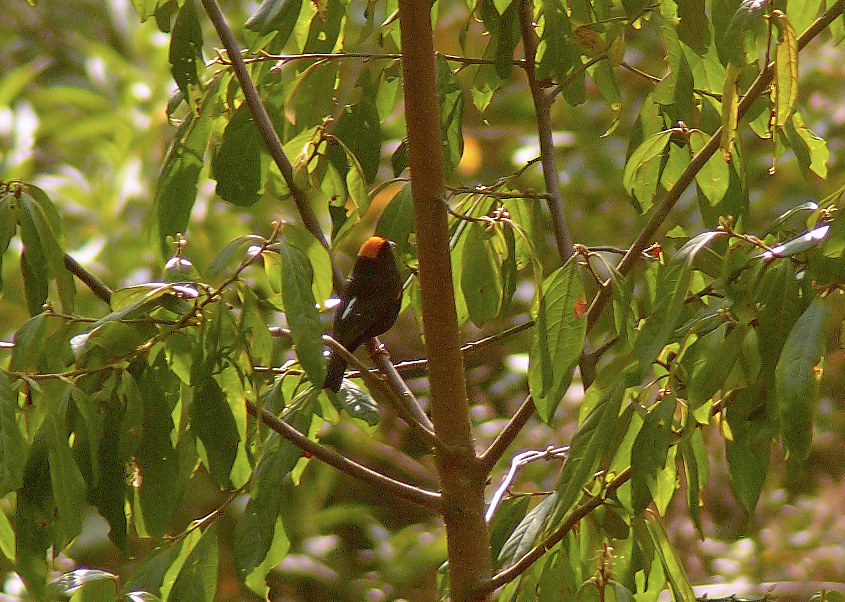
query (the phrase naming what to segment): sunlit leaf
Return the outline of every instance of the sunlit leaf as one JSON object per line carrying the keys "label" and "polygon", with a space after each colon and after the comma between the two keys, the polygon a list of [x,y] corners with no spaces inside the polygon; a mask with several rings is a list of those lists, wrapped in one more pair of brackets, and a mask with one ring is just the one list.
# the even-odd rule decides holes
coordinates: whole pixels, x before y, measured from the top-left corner
{"label": "sunlit leaf", "polygon": [[202,30],[199,20],[194,0],[185,0],[178,13],[171,35],[169,60],[171,64],[171,71],[175,81],[185,96],[190,99],[191,87],[200,85],[199,68],[203,63],[202,47],[203,43]]}
{"label": "sunlit leaf", "polygon": [[316,307],[312,288],[313,270],[305,255],[297,248],[287,244],[283,244],[278,247],[281,260],[281,294],[284,302],[286,319],[290,328],[297,356],[311,383],[321,384],[325,378],[325,371],[322,336],[323,330]]}
{"label": "sunlit leaf", "polygon": [[466,232],[462,256],[461,285],[471,321],[479,326],[498,316],[502,300],[502,285],[501,274],[495,252],[486,235],[484,225],[479,223],[470,223]]}
{"label": "sunlit leaf", "polygon": [[227,202],[240,207],[247,207],[258,202],[263,192],[263,176],[269,160],[265,151],[265,143],[253,121],[247,104],[243,103],[235,112],[224,131],[221,144],[217,149],[211,162],[211,175],[217,182],[216,193]]}
{"label": "sunlit leaf", "polygon": [[654,548],[657,556],[660,560],[664,570],[675,600],[694,600],[696,597],[685,570],[675,550],[669,541],[667,534],[659,518],[652,513],[648,513],[645,523],[654,544]]}
{"label": "sunlit leaf", "polygon": [[169,599],[174,600],[185,600],[189,599],[204,602],[212,602],[217,589],[218,557],[218,541],[216,524],[212,524],[202,532],[202,535],[190,551],[182,566],[170,592]]}
{"label": "sunlit leaf", "polygon": [[155,217],[152,228],[153,242],[161,257],[167,257],[171,254],[166,241],[166,236],[174,236],[180,232],[185,233],[196,197],[199,177],[204,165],[204,156],[212,128],[212,114],[215,106],[218,102],[217,90],[222,78],[218,77],[214,79],[206,90],[197,112],[191,112],[177,131],[163,164],[157,185],[153,204]]}
{"label": "sunlit leaf", "polygon": [[724,84],[722,92],[722,110],[721,115],[722,131],[720,143],[721,152],[723,157],[726,162],[730,162],[732,158],[734,140],[736,135],[738,112],[739,96],[737,88],[737,82],[742,69],[732,63],[727,66]]}
{"label": "sunlit leaf", "polygon": [[805,311],[794,325],[785,343],[775,370],[775,386],[780,432],[791,460],[804,461],[810,453],[813,421],[816,403],[818,378],[815,368],[824,352],[826,325],[831,309],[823,298],[816,298]]}
{"label": "sunlit leaf", "polygon": [[578,304],[584,302],[585,295],[576,262],[570,261],[545,279],[539,301],[533,308],[535,323],[531,346],[529,368],[529,388],[541,419],[550,421],[572,377],[572,372],[580,357],[586,332],[586,316],[578,310]]}
{"label": "sunlit leaf", "polygon": [[[716,205],[724,198],[730,184],[730,169],[721,153],[713,153],[706,163],[695,175],[696,184],[712,206]],[[695,155],[700,152],[708,142],[710,137],[700,130],[691,130],[689,138],[690,148]]]}
{"label": "sunlit leaf", "polygon": [[[661,131],[650,136],[638,146],[627,160],[623,174],[623,186],[628,193],[636,197],[642,207],[641,211],[645,212],[651,206],[653,194],[646,198],[640,198],[644,195],[637,195],[635,191],[643,186],[642,177],[656,177],[656,173],[650,170],[646,172],[645,168],[661,158],[670,139],[671,131]],[[652,184],[651,189],[657,188]]]}
{"label": "sunlit leaf", "polygon": [[798,68],[798,51],[796,35],[785,14],[775,10],[775,21],[780,32],[780,38],[777,43],[775,51],[775,72],[773,80],[772,94],[774,126],[779,128],[785,125],[791,114],[797,97],[799,77]]}

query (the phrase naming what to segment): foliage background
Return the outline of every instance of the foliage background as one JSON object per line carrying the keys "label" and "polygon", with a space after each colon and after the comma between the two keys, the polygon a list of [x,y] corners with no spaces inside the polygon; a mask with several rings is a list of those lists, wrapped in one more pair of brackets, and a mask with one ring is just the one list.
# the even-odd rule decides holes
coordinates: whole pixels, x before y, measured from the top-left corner
{"label": "foliage background", "polygon": [[[150,242],[150,214],[158,171],[174,131],[163,110],[175,88],[168,66],[168,40],[151,21],[141,24],[128,0],[44,2],[33,8],[22,2],[4,3],[0,26],[0,180],[29,180],[47,191],[60,208],[68,251],[104,281],[117,288],[158,278],[162,268]],[[680,495],[670,533],[682,551],[693,582],[798,580],[845,582],[845,509],[841,503],[845,488],[845,356],[838,354],[826,366],[818,426],[809,471],[793,474],[784,467],[771,473],[755,517],[749,521],[730,493],[720,442],[711,442],[713,476],[705,494],[704,541],[691,527]],[[367,489],[324,466],[313,463],[300,495],[293,552],[282,565],[288,595],[332,599],[364,592],[378,600],[376,588],[389,584],[385,594],[424,599],[444,554],[439,522],[402,504],[368,505]],[[634,73],[620,70],[621,120],[614,132],[602,138],[616,117],[594,87],[588,87],[586,103],[575,107],[558,102],[553,117],[563,189],[575,241],[589,245],[627,245],[644,221],[628,202],[620,178],[636,107],[653,83]],[[752,206],[750,232],[802,201],[821,199],[845,181],[845,66],[841,48],[824,40],[802,54],[799,103],[810,128],[826,139],[831,152],[827,180],[806,179],[791,156],[779,159],[776,176],[770,176],[770,142],[745,138]],[[517,73],[482,116],[467,102],[464,124],[465,152],[458,172],[463,183],[488,183],[537,154],[533,110],[523,81]],[[205,181],[192,217],[186,254],[203,271],[225,241],[251,232],[267,233],[270,221],[281,214],[295,219],[292,207],[260,203],[243,212],[214,199],[212,181]],[[503,425],[526,393],[511,371],[486,361],[490,351],[470,360],[473,416],[482,445]],[[403,446],[425,464],[422,450],[414,450],[399,420],[387,416],[375,441],[344,425],[331,432],[329,441],[377,465],[393,444]],[[90,516],[83,536],[70,548],[67,566],[98,566],[126,573],[133,567],[109,544],[103,522]],[[4,260],[0,332],[5,341],[28,317],[17,264]],[[223,501],[208,476],[198,473],[192,495],[178,515],[181,525],[207,513]],[[457,42],[464,20],[462,6],[441,8],[435,47],[446,54],[463,54]],[[627,59],[648,73],[663,74],[663,56],[644,30],[631,36]],[[421,354],[419,339],[405,334],[417,326],[405,313],[399,326],[385,338],[395,359],[414,358]],[[558,414],[552,443],[568,442],[581,397],[575,382]],[[534,465],[521,475],[519,487],[540,491],[553,486],[556,466]],[[530,333],[502,341],[495,353],[509,365],[519,365],[530,342]],[[221,550],[224,576],[217,594],[220,600],[245,596]],[[519,449],[542,448],[550,442],[546,426],[527,427],[517,444]],[[693,232],[702,228],[694,198],[684,198],[675,220]],[[243,22],[256,8],[250,3],[226,2],[222,5],[231,23]],[[82,315],[99,315],[106,308],[90,294],[81,293],[77,310]],[[398,143],[404,134],[398,117],[384,124]],[[541,174],[538,169],[525,176],[542,190]],[[525,315],[531,293],[517,297]],[[553,241],[548,236],[545,249],[554,265]],[[468,325],[467,339],[483,334]],[[378,179],[390,177],[385,160]],[[467,55],[479,56],[483,48],[467,48]],[[220,529],[231,529],[231,519],[223,519]],[[409,463],[408,474],[422,472]]]}

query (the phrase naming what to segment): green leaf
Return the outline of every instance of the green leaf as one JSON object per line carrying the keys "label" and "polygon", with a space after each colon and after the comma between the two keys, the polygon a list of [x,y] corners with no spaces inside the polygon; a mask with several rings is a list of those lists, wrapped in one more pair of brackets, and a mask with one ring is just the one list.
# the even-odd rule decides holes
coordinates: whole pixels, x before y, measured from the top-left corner
{"label": "green leaf", "polygon": [[163,164],[157,185],[153,204],[155,218],[152,229],[153,242],[161,257],[169,257],[171,253],[165,238],[186,231],[193,206],[196,198],[199,176],[204,166],[204,157],[212,129],[212,117],[218,103],[217,92],[223,77],[218,77],[213,80],[206,90],[198,110],[190,112],[177,132]]}
{"label": "green leaf", "polygon": [[815,299],[796,322],[786,340],[775,370],[775,389],[780,432],[790,459],[799,462],[807,458],[811,449],[813,423],[817,394],[817,378],[815,368],[824,352],[826,323],[832,311],[824,299],[819,297]]}
{"label": "green leaf", "polygon": [[634,512],[639,513],[643,512],[657,494],[657,474],[664,468],[672,437],[672,423],[677,401],[673,396],[668,396],[656,403],[647,415],[633,445],[631,452],[631,468],[632,504]]}
{"label": "green leaf", "polygon": [[321,384],[325,378],[322,336],[323,332],[316,307],[312,287],[313,274],[311,265],[304,254],[297,248],[286,243],[279,245],[279,253],[281,260],[281,293],[285,309],[285,314],[299,361],[304,369],[311,383]]}
{"label": "green leaf", "polygon": [[61,223],[59,215],[49,196],[41,189],[32,185],[27,185],[28,194],[22,193],[20,199],[24,209],[31,218],[36,228],[41,245],[46,257],[49,269],[50,279],[55,279],[63,310],[70,313],[74,310],[75,288],[73,276],[65,265],[64,252],[61,247],[62,238]]}
{"label": "green leaf", "polygon": [[774,11],[775,22],[780,32],[780,38],[777,43],[775,51],[775,71],[772,90],[773,116],[773,125],[779,128],[783,127],[791,115],[797,98],[799,78],[798,65],[798,46],[795,32],[787,17],[779,11]]}
{"label": "green leaf", "polygon": [[[730,169],[721,153],[713,153],[703,167],[695,175],[696,184],[713,207],[724,198],[730,184]],[[689,138],[690,148],[694,154],[700,152],[711,137],[700,130],[691,130]]]}
{"label": "green leaf", "polygon": [[[376,87],[365,78],[360,78],[358,90],[362,91],[363,99],[359,102],[347,108],[338,119],[336,127],[333,133],[335,137],[343,142],[343,148],[354,156],[361,167],[365,183],[370,186],[375,181],[380,163],[382,142],[381,119],[373,99],[377,93]],[[337,147],[330,145],[328,154],[331,158],[331,151]]]}
{"label": "green leaf", "polygon": [[23,372],[30,370],[40,371],[43,364],[43,356],[47,334],[47,325],[49,318],[46,314],[40,313],[27,320],[15,334],[13,339],[14,345],[9,366],[12,371]]}
{"label": "green leaf", "polygon": [[732,400],[727,411],[728,423],[732,437],[726,441],[726,457],[732,490],[738,501],[742,504],[749,516],[753,515],[768,472],[771,442],[775,431],[761,406],[761,386],[756,385],[748,389]]}
{"label": "green leaf", "polygon": [[478,327],[498,316],[502,300],[502,281],[495,251],[489,241],[483,223],[470,223],[464,235],[465,240],[461,257],[462,268],[461,273],[461,286],[470,318]]}
{"label": "green leaf", "polygon": [[[192,600],[210,602],[214,600],[218,579],[218,542],[216,524],[213,524],[206,529],[193,547],[185,560],[168,596],[169,600]],[[182,551],[187,547],[187,541]]]}
{"label": "green leaf", "polygon": [[726,69],[722,95],[722,105],[721,118],[722,132],[720,142],[721,153],[726,162],[731,162],[738,123],[738,116],[739,96],[737,84],[742,69],[731,62]]}
{"label": "green leaf", "polygon": [[45,427],[40,430],[27,458],[24,472],[23,483],[16,496],[15,522],[16,544],[15,554],[16,562],[15,569],[25,581],[29,594],[42,599],[48,574],[46,558],[47,549],[52,543],[54,532],[54,514],[56,510],[49,473],[50,469],[48,460]]}
{"label": "green leaf", "polygon": [[595,405],[586,418],[581,423],[573,436],[570,449],[562,467],[557,484],[557,490],[559,495],[555,517],[562,518],[581,496],[583,487],[592,480],[602,457],[610,445],[619,414],[624,394],[624,387],[621,374],[615,373],[613,382],[606,386],[596,382],[588,390],[585,396],[585,403],[591,400]]}
{"label": "green leaf", "polygon": [[801,114],[795,111],[784,129],[790,148],[794,151],[800,167],[806,176],[811,172],[822,178],[827,178],[827,165],[830,153],[825,140],[816,135],[807,127]]}
{"label": "green leaf", "polygon": [[655,304],[651,314],[647,316],[636,337],[634,351],[639,363],[640,376],[644,376],[667,342],[674,329],[681,312],[682,306],[691,281],[692,262],[700,251],[716,237],[722,234],[719,232],[704,232],[687,242],[678,252],[668,265],[658,270]]}
{"label": "green leaf", "polygon": [[263,0],[257,10],[245,23],[246,28],[263,36],[272,31],[278,32],[275,39],[281,46],[288,40],[299,17],[302,5],[302,0]]}
{"label": "green leaf", "polygon": [[309,66],[297,79],[293,89],[285,104],[285,112],[294,127],[294,132],[298,133],[321,124],[326,115],[331,114],[335,88],[338,75],[338,61],[329,61],[325,62],[317,62]]}
{"label": "green leaf", "polygon": [[765,2],[758,0],[743,0],[732,17],[721,39],[718,35],[716,39],[720,56],[724,58],[723,63],[729,62],[733,65],[742,66],[753,60],[756,50],[756,39],[763,29],[764,21],[764,10]]}
{"label": "green leaf", "polygon": [[0,372],[0,499],[11,491],[19,489],[23,485],[24,468],[28,453],[28,447],[17,421],[19,412],[17,387],[12,383],[4,372]]}
{"label": "green leaf", "polygon": [[259,201],[263,192],[263,176],[267,168],[268,158],[264,151],[265,143],[253,121],[247,104],[245,102],[237,109],[223,132],[221,144],[216,151],[211,163],[211,175],[217,182],[215,191],[226,202],[239,207],[247,207],[253,205]]}
{"label": "green leaf", "polygon": [[78,569],[62,575],[51,583],[51,589],[55,589],[58,593],[68,596],[78,594],[74,598],[79,601],[92,602],[101,598],[93,596],[95,591],[100,592],[99,588],[95,590],[96,584],[107,585],[107,591],[111,592],[111,601],[117,592],[119,578],[116,574],[96,569]]}
{"label": "green leaf", "polygon": [[689,154],[686,149],[674,144],[669,144],[666,156],[666,161],[662,171],[660,181],[662,186],[667,190],[671,189],[677,182],[687,167],[690,161]]}
{"label": "green leaf", "polygon": [[416,260],[416,249],[412,242],[412,235],[416,232],[415,218],[413,208],[413,201],[410,184],[406,184],[392,197],[383,211],[376,226],[375,233],[393,242],[397,246],[394,250],[400,262],[409,263]]}
{"label": "green leaf", "polygon": [[460,161],[463,153],[463,138],[462,133],[464,102],[462,86],[442,55],[438,55],[436,59],[436,70],[441,136],[443,144],[444,172],[448,175],[452,173]]}
{"label": "green leaf", "polygon": [[703,533],[700,508],[702,504],[701,493],[708,482],[709,462],[708,453],[703,441],[702,431],[696,428],[690,437],[682,440],[680,449],[686,477],[686,494],[689,512],[694,524],[699,532]]}
{"label": "green leaf", "polygon": [[275,529],[282,525],[277,522],[284,497],[284,488],[290,486],[290,479],[286,478],[301,456],[301,451],[288,441],[283,441],[277,450],[265,454],[258,463],[253,476],[250,497],[243,514],[235,526],[233,538],[233,549],[236,569],[241,578],[245,578],[262,563],[274,543]]}
{"label": "green leaf", "polygon": [[551,494],[543,499],[538,505],[528,512],[503,545],[499,554],[498,559],[502,566],[508,566],[518,560],[529,550],[534,546],[539,534],[543,532],[547,520],[554,509],[557,499],[557,494]]}
{"label": "green leaf", "polygon": [[[106,403],[102,403],[98,409],[102,412],[102,431],[96,456],[99,478],[91,487],[89,495],[90,500],[102,517],[106,519],[110,527],[109,537],[118,549],[129,557],[128,530],[127,519],[125,513],[125,502],[127,490],[126,475],[126,463],[131,456],[120,443],[124,430],[135,430],[131,412],[115,392]],[[123,378],[132,378],[127,375]]]}
{"label": "green leaf", "polygon": [[586,333],[586,301],[583,286],[574,261],[569,261],[545,279],[539,299],[535,304],[532,312],[535,322],[529,358],[529,388],[540,418],[548,423],[551,419],[571,380],[573,371],[580,357]]}
{"label": "green leaf", "polygon": [[647,186],[651,191],[656,190],[656,182],[646,181],[656,177],[656,173],[652,174],[651,165],[655,162],[659,163],[671,136],[670,130],[655,133],[644,140],[633,152],[627,160],[623,174],[623,185],[626,191],[639,201],[641,208],[641,212],[645,212],[652,204],[654,193],[646,194],[642,192],[643,186]]}
{"label": "green leaf", "polygon": [[134,601],[139,594],[151,595],[156,596],[156,600],[167,598],[162,592],[162,587],[167,576],[171,574],[167,588],[168,592],[172,583],[174,564],[177,571],[184,561],[184,557],[180,555],[185,539],[177,543],[166,545],[152,551],[143,557],[129,576],[122,591]]}
{"label": "green leaf", "polygon": [[332,271],[332,265],[330,253],[316,237],[305,228],[297,224],[289,223],[284,225],[284,237],[287,242],[301,251],[307,258],[312,268],[313,274],[312,290],[316,301],[321,305],[333,295]]}
{"label": "green leaf", "polygon": [[197,382],[192,382],[194,397],[190,407],[191,429],[202,443],[209,472],[221,488],[232,488],[230,473],[235,460],[240,439],[234,417],[225,394],[215,379],[209,374],[202,374]]}
{"label": "green leaf", "polygon": [[274,343],[265,318],[258,306],[259,301],[254,291],[243,283],[239,283],[238,287],[243,303],[241,314],[240,330],[246,339],[251,361],[256,365],[269,365],[272,361]]}
{"label": "green leaf", "polygon": [[255,235],[245,235],[237,238],[226,244],[218,253],[212,261],[208,268],[207,272],[209,276],[214,277],[220,276],[225,268],[231,263],[236,256],[242,253],[242,248],[248,245],[257,246],[264,244],[265,240],[261,236]]}
{"label": "green leaf", "polygon": [[171,415],[178,398],[180,385],[178,378],[158,362],[137,377],[139,387],[143,392],[143,436],[138,447],[137,458],[140,484],[136,493],[140,506],[135,505],[136,528],[140,519],[143,530],[155,537],[162,537],[170,525],[174,513],[181,505],[188,477],[193,468],[196,457],[191,437],[181,436],[174,441],[172,434],[174,424]]}
{"label": "green leaf", "polygon": [[490,535],[491,555],[494,560],[499,558],[505,542],[510,538],[512,534],[525,517],[531,500],[529,496],[519,496],[508,500],[504,500],[498,508],[490,524]]}
{"label": "green leaf", "polygon": [[0,553],[7,559],[11,560],[15,559],[16,538],[15,531],[5,512],[0,512]]}
{"label": "green leaf", "polygon": [[678,0],[678,16],[680,20],[677,27],[678,38],[699,55],[703,55],[710,45],[710,25],[705,10],[705,0]]}
{"label": "green leaf", "polygon": [[267,584],[266,576],[284,559],[288,552],[290,547],[290,541],[285,531],[283,521],[281,515],[278,515],[272,530],[272,540],[269,548],[264,558],[244,579],[245,585],[264,599],[268,599],[269,588]]}
{"label": "green leaf", "polygon": [[505,80],[509,78],[513,65],[513,59],[514,51],[520,39],[519,33],[518,2],[512,2],[502,11],[498,10],[494,0],[483,0],[479,5],[479,12],[489,35],[490,40],[484,54],[485,58],[493,59],[494,63],[492,71],[499,78]]}
{"label": "green leaf", "polygon": [[340,393],[329,397],[334,403],[336,400],[338,409],[345,410],[350,417],[362,421],[371,427],[377,426],[381,420],[381,416],[378,410],[378,404],[367,392],[348,380],[344,380]]}
{"label": "green leaf", "polygon": [[17,229],[17,220],[15,207],[16,200],[13,194],[5,194],[0,200],[0,294],[3,290],[2,271],[2,263],[3,255],[8,248],[12,238],[15,234]]}
{"label": "green leaf", "polygon": [[[552,76],[559,83],[564,81],[573,67],[577,56],[571,36],[572,28],[568,13],[564,4],[561,0],[542,0],[542,12],[544,23],[541,39],[545,42],[545,49],[539,61],[537,77],[541,80]],[[632,6],[631,10],[638,10]]]}
{"label": "green leaf", "polygon": [[200,86],[199,69],[203,62],[202,48],[203,42],[202,29],[195,6],[194,0],[185,0],[177,14],[176,20],[172,30],[169,57],[172,74],[179,88],[191,104],[191,86]]}
{"label": "green leaf", "polygon": [[648,513],[645,523],[654,545],[654,550],[662,565],[671,589],[674,600],[695,600],[696,596],[682,564],[669,540],[664,528],[659,518],[652,513]]}
{"label": "green leaf", "polygon": [[775,246],[761,255],[765,259],[770,260],[776,258],[781,258],[793,256],[807,251],[820,245],[825,239],[830,231],[830,225],[826,224],[815,228],[798,237],[791,239],[784,243]]}
{"label": "green leaf", "polygon": [[51,485],[56,506],[54,545],[57,549],[63,549],[80,533],[86,505],[86,483],[74,459],[73,454],[68,444],[68,434],[56,413],[51,410],[42,426],[46,431],[47,448]]}
{"label": "green leaf", "polygon": [[691,408],[695,409],[714,396],[718,390],[723,388],[742,350],[742,344],[749,329],[746,325],[735,325],[725,337],[723,329],[718,329],[701,338],[719,337],[719,343],[703,354],[703,365],[692,374],[692,379],[687,394]]}

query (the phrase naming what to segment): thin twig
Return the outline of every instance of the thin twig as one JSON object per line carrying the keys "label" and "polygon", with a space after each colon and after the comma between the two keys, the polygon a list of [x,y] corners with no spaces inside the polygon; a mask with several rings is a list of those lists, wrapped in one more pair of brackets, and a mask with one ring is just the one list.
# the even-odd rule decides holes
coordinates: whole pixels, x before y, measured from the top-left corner
{"label": "thin twig", "polygon": [[528,464],[539,460],[560,459],[566,458],[571,446],[554,447],[550,445],[547,449],[540,451],[533,450],[520,453],[513,457],[511,461],[511,466],[507,474],[491,499],[485,515],[485,520],[490,523],[499,505],[514,479],[519,469]]}
{"label": "thin twig", "polygon": [[[216,0],[202,0],[205,9],[228,53],[233,68],[243,91],[254,122],[267,146],[269,153],[280,170],[293,198],[303,224],[328,251],[329,245],[310,203],[303,192],[295,184],[292,164],[285,154],[279,137],[259,96],[256,88],[250,76],[238,45],[218,5]],[[366,343],[374,362],[378,365],[394,392],[402,398],[414,400],[413,395],[394,368],[387,355],[377,352],[381,347],[379,340],[375,338]],[[344,289],[345,280],[336,262],[332,261],[332,273],[334,289],[339,293]]]}
{"label": "thin twig", "polygon": [[437,512],[442,512],[442,500],[440,494],[411,485],[383,475],[341,454],[310,439],[266,409],[259,408],[250,401],[246,401],[247,412],[258,418],[270,428],[308,454],[350,476],[373,486],[376,490],[411,502]]}
{"label": "thin twig", "polygon": [[[202,0],[203,5],[220,39],[225,47],[242,90],[252,118],[262,137],[272,158],[278,167],[290,191],[304,225],[326,249],[330,248],[311,205],[303,191],[295,184],[292,164],[284,152],[280,138],[274,127],[248,71],[239,47],[216,0]],[[341,290],[345,279],[337,266],[333,261],[333,281],[336,290]]]}
{"label": "thin twig", "polygon": [[604,500],[613,495],[618,488],[630,479],[632,468],[628,467],[617,475],[602,491],[586,500],[574,508],[565,516],[560,525],[553,533],[528,552],[514,564],[502,571],[480,586],[475,593],[480,596],[491,592],[515,579],[546,553],[552,547],[564,538],[569,531],[583,518],[602,504]]}
{"label": "thin twig", "polygon": [[[269,60],[285,63],[294,61],[305,60],[324,61],[350,59],[362,59],[366,61],[375,60],[401,60],[402,56],[400,53],[378,53],[356,52],[286,54],[273,54],[263,51],[259,51],[256,56],[250,56],[244,57],[244,63],[251,63]],[[436,52],[435,54],[450,62],[455,62],[467,65],[493,65],[497,62],[493,59],[467,57]],[[232,61],[219,55],[215,62],[226,65],[231,65]],[[521,66],[523,61],[515,58],[512,62],[515,66]]]}
{"label": "thin twig", "polygon": [[[722,129],[720,126],[707,143],[691,160],[687,167],[661,201],[657,205],[653,214],[618,265],[617,270],[624,276],[629,272],[644,251],[652,242],[652,237],[664,222],[682,194],[692,182],[695,176],[703,167],[719,146]],[[758,76],[739,103],[737,115],[737,119],[741,119],[770,83],[774,73],[774,64],[770,62]],[[803,48],[835,19],[841,15],[845,4],[845,0],[838,0],[799,37],[797,43],[799,51]],[[605,306],[612,296],[612,290],[609,283],[599,290],[589,309],[587,329],[591,330],[597,322]]]}
{"label": "thin twig", "polygon": [[426,444],[439,449],[445,449],[445,445],[434,432],[430,420],[416,403],[409,403],[409,400],[401,398],[392,388],[388,387],[380,374],[376,374],[367,369],[356,356],[331,337],[324,335],[323,340],[329,345],[333,352],[341,356],[346,362],[359,368],[359,375],[365,382],[369,390],[373,393],[380,390],[382,394],[379,398],[386,399],[412,429]]}
{"label": "thin twig", "polygon": [[524,68],[534,104],[537,123],[541,159],[546,189],[549,196],[548,204],[550,209],[557,247],[561,260],[566,261],[574,252],[572,240],[567,227],[561,195],[558,170],[556,162],[550,113],[551,101],[536,79],[536,65],[537,37],[533,24],[533,12],[534,2],[530,0],[520,0],[519,13],[525,57]]}
{"label": "thin twig", "polygon": [[87,270],[73,258],[65,252],[64,257],[64,263],[67,269],[77,277],[82,282],[100,299],[109,304],[113,291],[95,276]]}
{"label": "thin twig", "polygon": [[537,199],[552,200],[551,194],[546,193],[539,193],[531,191],[515,192],[498,192],[489,187],[481,185],[471,186],[452,186],[446,185],[447,190],[451,196],[462,194],[480,195],[498,199]]}
{"label": "thin twig", "polygon": [[489,474],[530,418],[533,416],[534,410],[533,398],[530,394],[523,402],[514,415],[492,443],[479,457],[479,467],[483,474]]}

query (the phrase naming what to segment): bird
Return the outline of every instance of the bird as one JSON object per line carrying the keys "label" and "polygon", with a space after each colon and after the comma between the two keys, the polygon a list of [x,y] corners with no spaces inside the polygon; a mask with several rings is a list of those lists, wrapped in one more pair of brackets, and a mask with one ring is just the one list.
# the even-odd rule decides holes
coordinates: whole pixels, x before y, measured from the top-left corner
{"label": "bird", "polygon": [[[334,319],[333,338],[353,353],[364,341],[387,332],[395,323],[401,308],[403,289],[392,248],[394,244],[383,237],[375,235],[367,239],[360,248],[352,272],[345,285]],[[323,388],[339,392],[347,364],[344,359],[332,351],[329,357]]]}

